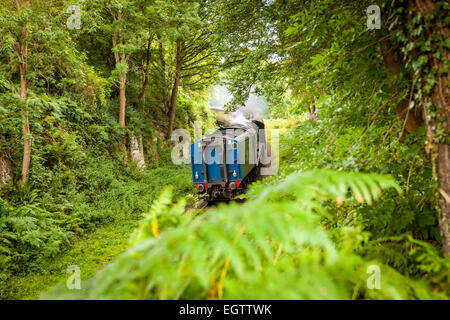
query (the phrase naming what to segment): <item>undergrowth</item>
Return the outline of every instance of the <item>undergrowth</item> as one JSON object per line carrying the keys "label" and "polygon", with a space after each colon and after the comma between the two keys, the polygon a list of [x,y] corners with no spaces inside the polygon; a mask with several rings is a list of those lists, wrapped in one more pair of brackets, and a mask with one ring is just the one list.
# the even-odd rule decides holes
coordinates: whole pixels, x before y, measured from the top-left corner
{"label": "undergrowth", "polygon": [[90,162],[88,166],[74,172],[65,172],[61,177],[54,179],[48,190],[26,188],[10,189],[8,199],[0,199],[0,297],[5,298],[9,296],[11,286],[9,279],[13,275],[45,272],[51,259],[71,247],[77,238],[100,227],[121,219],[132,219],[131,215],[138,215],[146,210],[164,187],[170,185],[176,186],[175,193],[178,197],[193,191],[188,168],[177,167],[166,161],[169,155],[165,152],[160,162],[148,170],[141,172],[130,169],[119,168],[118,164],[108,159],[100,158]]}
{"label": "undergrowth", "polygon": [[[170,190],[165,191],[147,213],[140,226],[131,238],[132,247],[103,270],[83,284],[83,290],[67,290],[61,285],[48,293],[42,298],[113,299],[369,299],[446,298],[445,292],[432,291],[426,281],[409,279],[392,268],[375,259],[368,259],[354,252],[368,241],[369,234],[357,227],[346,227],[329,231],[322,222],[332,218],[325,205],[328,200],[342,202],[356,198],[361,202],[372,203],[380,196],[382,190],[401,190],[391,177],[372,174],[352,173],[341,173],[333,171],[314,170],[300,174],[296,172],[272,186],[260,184],[254,187],[249,199],[242,205],[235,203],[220,206],[201,215],[184,214],[184,199],[172,204]],[[368,266],[378,265],[382,276],[381,290],[368,289]]]}

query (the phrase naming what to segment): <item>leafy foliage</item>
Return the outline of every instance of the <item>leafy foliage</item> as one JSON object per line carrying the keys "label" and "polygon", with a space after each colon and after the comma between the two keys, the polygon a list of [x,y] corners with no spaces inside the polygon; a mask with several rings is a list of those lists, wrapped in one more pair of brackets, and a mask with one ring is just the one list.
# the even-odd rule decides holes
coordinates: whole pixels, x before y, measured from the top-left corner
{"label": "leafy foliage", "polygon": [[[444,1],[379,1],[383,19],[380,31],[367,29],[365,11],[372,1],[291,0],[183,0],[149,1],[98,0],[82,3],[81,29],[67,29],[68,5],[80,4],[71,0],[6,2],[0,9],[0,161],[11,163],[12,180],[0,188],[0,297],[5,298],[21,296],[12,290],[11,278],[49,272],[49,261],[63,254],[85,235],[122,221],[143,220],[130,239],[130,249],[87,283],[88,290],[75,296],[59,288],[47,297],[154,299],[187,298],[385,299],[448,298],[450,278],[449,258],[443,255],[445,220],[440,212],[445,193],[439,192],[438,181],[447,175],[438,172],[439,148],[448,148],[448,48],[448,3]],[[195,120],[202,120],[204,130],[213,123],[208,106],[208,90],[219,79],[219,71],[233,98],[227,106],[231,111],[244,104],[251,92],[264,97],[269,104],[268,125],[281,130],[280,175],[254,185],[244,205],[234,203],[203,212],[188,209],[193,199],[189,169],[170,164],[170,144],[162,138],[173,127],[192,129]],[[139,138],[147,169],[139,171],[127,151],[131,135]],[[25,140],[31,140],[31,165],[27,185],[18,184]],[[374,264],[382,269],[382,290],[367,290],[367,266]],[[119,127],[117,120],[119,111],[127,116]],[[26,84],[27,99],[18,95]],[[23,134],[23,124],[30,126],[30,133]]]}
{"label": "leafy foliage", "polygon": [[[132,299],[201,299],[210,298],[239,299],[253,298],[264,299],[335,299],[366,298],[396,299],[444,297],[439,294],[429,294],[426,285],[422,282],[409,280],[388,267],[383,265],[383,290],[366,290],[367,266],[376,262],[365,260],[351,251],[366,240],[366,235],[356,228],[342,228],[340,242],[334,242],[327,231],[319,225],[320,217],[328,215],[323,205],[324,200],[329,199],[341,201],[351,195],[355,196],[361,201],[371,202],[379,197],[380,190],[397,186],[390,177],[364,174],[346,174],[329,171],[310,171],[303,174],[292,174],[275,186],[260,186],[253,190],[253,197],[241,206],[234,203],[197,216],[183,215],[183,203],[170,204],[170,192],[164,192],[144,220],[133,238],[133,247],[89,281],[85,293],[73,294],[60,287],[49,293],[43,298]],[[155,233],[155,222],[166,221],[160,225],[161,233]]]}

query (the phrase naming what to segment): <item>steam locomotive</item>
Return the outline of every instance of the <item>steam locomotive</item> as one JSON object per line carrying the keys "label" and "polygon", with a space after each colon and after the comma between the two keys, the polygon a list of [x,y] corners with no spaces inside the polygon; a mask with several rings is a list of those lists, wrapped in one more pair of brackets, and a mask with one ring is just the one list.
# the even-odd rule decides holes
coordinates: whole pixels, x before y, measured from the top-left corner
{"label": "steam locomotive", "polygon": [[246,191],[249,184],[263,177],[261,169],[270,166],[270,159],[267,155],[268,148],[264,122],[262,118],[245,110],[240,112],[230,124],[220,123],[220,129],[198,140],[191,144],[191,162],[193,182],[199,194],[203,194],[206,201],[223,200],[230,200]]}

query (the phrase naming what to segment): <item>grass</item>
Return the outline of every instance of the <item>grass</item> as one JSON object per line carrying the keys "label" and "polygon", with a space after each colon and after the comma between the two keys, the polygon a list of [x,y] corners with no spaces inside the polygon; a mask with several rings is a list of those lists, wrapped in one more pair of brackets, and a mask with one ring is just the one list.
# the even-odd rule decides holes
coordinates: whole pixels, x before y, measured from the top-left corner
{"label": "grass", "polygon": [[130,217],[116,220],[110,224],[102,226],[92,232],[88,233],[82,237],[76,239],[73,247],[69,250],[62,253],[50,261],[47,261],[43,272],[38,273],[34,272],[24,275],[17,275],[12,277],[11,281],[12,287],[10,299],[32,300],[38,298],[41,292],[45,292],[60,282],[64,283],[70,275],[67,271],[68,266],[76,265],[80,268],[82,281],[81,285],[83,288],[83,280],[85,280],[94,274],[100,269],[110,262],[118,255],[126,250],[128,246],[128,240],[130,235],[137,225],[141,215],[133,215],[131,219]]}

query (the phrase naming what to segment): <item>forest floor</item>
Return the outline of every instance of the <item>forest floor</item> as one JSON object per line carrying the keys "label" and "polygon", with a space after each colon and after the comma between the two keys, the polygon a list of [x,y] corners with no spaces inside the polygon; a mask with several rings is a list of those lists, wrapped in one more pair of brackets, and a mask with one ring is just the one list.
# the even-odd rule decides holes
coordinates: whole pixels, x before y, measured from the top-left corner
{"label": "forest floor", "polygon": [[100,227],[94,231],[88,233],[82,237],[76,239],[72,248],[49,261],[45,263],[45,271],[37,272],[32,272],[26,275],[17,275],[12,278],[11,299],[20,299],[24,300],[37,299],[41,292],[47,291],[58,283],[64,283],[70,275],[66,272],[68,267],[74,265],[79,266],[81,273],[81,280],[87,279],[127,249],[129,237],[137,225],[142,215],[133,215],[126,218],[118,219],[109,224]]}

